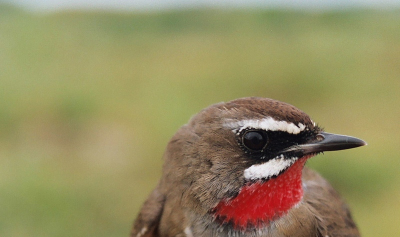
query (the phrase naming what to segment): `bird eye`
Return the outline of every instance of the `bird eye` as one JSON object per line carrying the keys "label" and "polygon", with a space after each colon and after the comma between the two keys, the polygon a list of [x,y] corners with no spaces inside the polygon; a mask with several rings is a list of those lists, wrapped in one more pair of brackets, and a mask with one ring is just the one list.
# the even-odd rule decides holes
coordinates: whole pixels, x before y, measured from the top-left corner
{"label": "bird eye", "polygon": [[257,131],[252,130],[245,132],[243,136],[242,137],[242,142],[245,147],[250,150],[256,151],[260,151],[264,149],[264,148],[268,142],[268,138],[266,133],[263,131]]}

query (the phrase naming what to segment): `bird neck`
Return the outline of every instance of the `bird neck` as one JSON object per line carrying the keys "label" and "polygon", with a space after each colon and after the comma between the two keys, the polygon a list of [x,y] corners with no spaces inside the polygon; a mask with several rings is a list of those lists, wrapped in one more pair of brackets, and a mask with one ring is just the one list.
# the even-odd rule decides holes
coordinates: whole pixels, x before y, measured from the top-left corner
{"label": "bird neck", "polygon": [[231,223],[235,229],[239,229],[243,230],[250,226],[253,227],[261,227],[278,218],[284,215],[293,207],[300,202],[303,196],[302,182],[301,178],[304,165],[308,157],[303,157],[295,162],[291,167],[278,176],[265,181],[258,181],[249,183],[242,187],[238,195],[232,198],[222,200],[214,209],[214,214],[217,220],[221,221],[221,223]]}

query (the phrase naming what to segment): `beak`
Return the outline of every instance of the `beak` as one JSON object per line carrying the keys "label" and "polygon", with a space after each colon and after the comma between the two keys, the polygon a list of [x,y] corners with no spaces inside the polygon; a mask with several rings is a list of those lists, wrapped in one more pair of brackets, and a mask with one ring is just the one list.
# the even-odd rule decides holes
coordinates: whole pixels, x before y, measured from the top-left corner
{"label": "beak", "polygon": [[320,133],[316,135],[316,140],[314,140],[309,143],[300,145],[296,145],[288,148],[285,152],[290,152],[299,153],[303,155],[321,153],[319,152],[341,150],[354,148],[366,145],[368,144],[364,141],[354,137],[343,135],[333,134],[324,132],[320,132]]}

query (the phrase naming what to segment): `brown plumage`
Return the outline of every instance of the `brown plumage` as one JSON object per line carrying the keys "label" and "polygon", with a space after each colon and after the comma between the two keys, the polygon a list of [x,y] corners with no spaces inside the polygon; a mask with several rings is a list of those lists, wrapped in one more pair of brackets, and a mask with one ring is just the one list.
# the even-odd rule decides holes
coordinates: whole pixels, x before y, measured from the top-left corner
{"label": "brown plumage", "polygon": [[[284,174],[288,175],[294,163],[323,151],[346,149],[364,145],[363,141],[355,138],[324,133],[305,113],[286,103],[264,98],[244,98],[229,102],[213,105],[203,110],[195,116],[175,134],[168,144],[164,157],[163,173],[160,182],[143,205],[131,232],[131,237],[182,236],[192,237],[203,236],[251,236],[298,237],[307,236],[351,237],[360,236],[347,206],[330,184],[314,171],[304,167],[301,175],[300,190],[294,190],[304,194],[299,200],[291,197],[291,190],[284,191],[288,198],[294,202],[287,209],[284,203],[273,217],[262,216],[265,205],[257,207],[258,203],[253,203],[248,209],[252,208],[262,215],[260,219],[247,211],[245,204],[238,206],[244,210],[236,212],[229,218],[219,213],[218,204],[229,203],[240,195],[246,185],[250,187],[254,182],[266,186],[274,179],[278,180]],[[238,225],[234,218],[245,221],[246,225]],[[257,145],[265,140],[265,145],[258,150]],[[268,199],[268,193],[264,193],[261,200]],[[252,136],[252,140],[246,140],[245,134]],[[242,218],[246,215],[256,220]]]}

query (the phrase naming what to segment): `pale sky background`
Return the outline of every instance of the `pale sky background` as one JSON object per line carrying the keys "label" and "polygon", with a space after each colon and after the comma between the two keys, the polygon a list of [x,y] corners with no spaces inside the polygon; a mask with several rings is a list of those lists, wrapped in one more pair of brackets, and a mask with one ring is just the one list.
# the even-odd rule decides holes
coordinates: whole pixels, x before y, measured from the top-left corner
{"label": "pale sky background", "polygon": [[88,9],[97,10],[101,9],[131,11],[140,11],[157,10],[202,7],[230,8],[243,7],[257,8],[261,7],[266,8],[288,8],[312,10],[337,9],[356,8],[391,9],[396,8],[400,8],[400,0],[0,0],[0,2],[12,3],[23,7],[29,10],[42,11],[54,11],[66,9]]}

